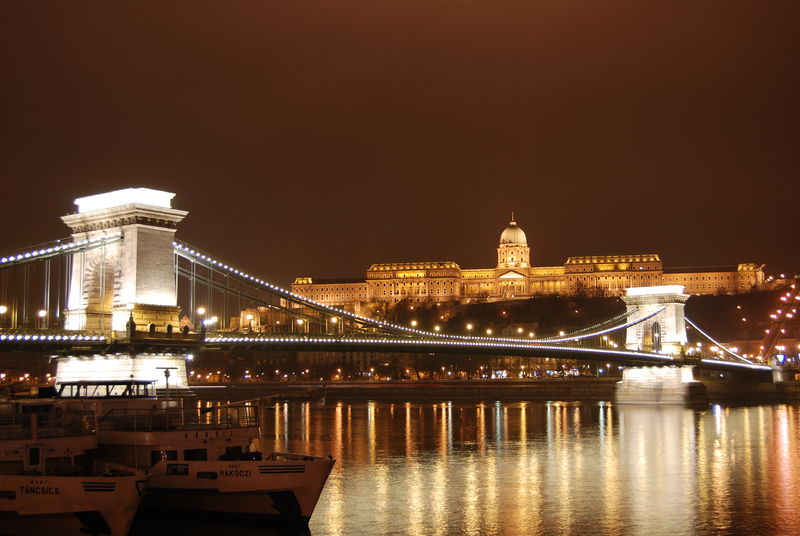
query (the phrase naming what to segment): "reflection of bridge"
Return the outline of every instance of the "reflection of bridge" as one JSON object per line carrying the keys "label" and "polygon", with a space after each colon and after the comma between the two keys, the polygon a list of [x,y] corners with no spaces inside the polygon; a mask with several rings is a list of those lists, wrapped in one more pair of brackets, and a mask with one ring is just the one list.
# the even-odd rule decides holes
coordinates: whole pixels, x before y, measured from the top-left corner
{"label": "reflection of bridge", "polygon": [[592,326],[553,337],[480,337],[423,330],[355,314],[312,301],[238,269],[206,253],[174,239],[176,226],[188,213],[170,207],[173,194],[145,189],[130,189],[76,200],[79,212],[62,218],[73,231],[72,237],[0,257],[3,305],[0,309],[0,349],[27,349],[74,356],[84,355],[153,352],[178,354],[191,351],[237,349],[479,354],[559,358],[613,362],[624,365],[691,365],[702,368],[762,374],[772,369],[728,351],[725,358],[703,354],[687,344],[682,287],[661,287],[629,289],[626,312]]}

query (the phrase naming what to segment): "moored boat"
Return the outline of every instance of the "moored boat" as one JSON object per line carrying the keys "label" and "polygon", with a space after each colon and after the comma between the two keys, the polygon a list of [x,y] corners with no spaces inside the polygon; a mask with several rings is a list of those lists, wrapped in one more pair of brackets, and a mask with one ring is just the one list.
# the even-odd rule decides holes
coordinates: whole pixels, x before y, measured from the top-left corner
{"label": "moored boat", "polygon": [[59,386],[61,397],[82,399],[85,408],[96,411],[100,455],[115,462],[149,469],[151,480],[142,503],[142,510],[185,511],[204,515],[267,519],[303,524],[308,523],[334,463],[334,459],[290,453],[262,453],[251,450],[252,440],[259,437],[259,406],[254,401],[208,407],[185,407],[184,400],[157,399],[143,381],[132,380],[111,382],[67,382]]}
{"label": "moored boat", "polygon": [[97,440],[93,415],[71,410],[64,404],[54,400],[34,399],[25,401],[11,401],[0,404],[0,533],[10,535],[60,534],[126,535],[130,527],[148,480],[146,472],[115,464],[96,461]]}

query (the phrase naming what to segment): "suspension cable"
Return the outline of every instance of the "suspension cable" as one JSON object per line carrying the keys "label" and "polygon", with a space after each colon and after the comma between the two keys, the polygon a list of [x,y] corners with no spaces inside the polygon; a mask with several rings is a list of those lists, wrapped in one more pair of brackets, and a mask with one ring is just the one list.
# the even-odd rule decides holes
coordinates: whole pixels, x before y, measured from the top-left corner
{"label": "suspension cable", "polygon": [[684,317],[686,322],[709,340],[727,353],[740,360],[746,363],[751,364],[757,364],[741,356],[729,349],[709,335],[687,317]]}

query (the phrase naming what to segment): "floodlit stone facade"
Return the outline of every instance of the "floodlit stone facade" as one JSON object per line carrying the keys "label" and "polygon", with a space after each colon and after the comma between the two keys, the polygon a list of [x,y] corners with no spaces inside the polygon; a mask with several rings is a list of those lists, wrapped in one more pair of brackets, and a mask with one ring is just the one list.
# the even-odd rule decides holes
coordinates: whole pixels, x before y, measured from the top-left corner
{"label": "floodlit stone facade", "polygon": [[668,285],[684,285],[686,294],[730,294],[749,291],[761,287],[764,282],[763,266],[747,262],[729,267],[665,268],[658,254],[601,255],[569,257],[563,266],[538,267],[531,265],[531,255],[525,232],[512,220],[501,234],[497,252],[497,264],[495,268],[463,269],[453,261],[405,262],[372,264],[367,271],[365,279],[315,279],[311,277],[298,277],[292,285],[293,292],[321,303],[361,313],[378,304],[410,300],[415,302],[470,301],[492,301],[552,295],[622,296],[626,288]]}
{"label": "floodlit stone facade", "polygon": [[61,220],[72,229],[72,238],[76,241],[97,239],[118,234],[121,240],[102,242],[103,246],[84,250],[72,257],[70,289],[67,305],[65,328],[77,330],[86,329],[124,331],[129,318],[133,317],[136,324],[145,327],[153,323],[160,332],[168,325],[178,326],[178,313],[173,240],[177,226],[189,212],[171,208],[171,201],[175,194],[146,188],[130,188],[76,199],[77,213],[63,216]]}

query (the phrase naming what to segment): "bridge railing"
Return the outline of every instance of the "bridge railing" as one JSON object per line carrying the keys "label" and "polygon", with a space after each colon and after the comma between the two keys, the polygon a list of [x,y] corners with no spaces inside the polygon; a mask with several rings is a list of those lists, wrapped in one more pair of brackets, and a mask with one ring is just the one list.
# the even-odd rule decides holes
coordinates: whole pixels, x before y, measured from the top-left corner
{"label": "bridge railing", "polygon": [[9,252],[0,255],[0,267],[7,267],[54,257],[96,247],[100,247],[105,244],[121,241],[123,237],[121,232],[116,232],[81,240],[74,240],[70,237],[59,239],[41,244],[30,246]]}

